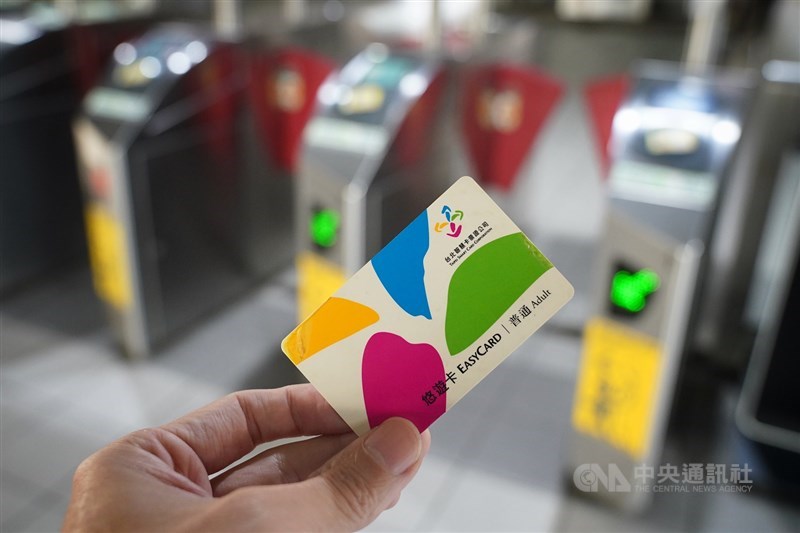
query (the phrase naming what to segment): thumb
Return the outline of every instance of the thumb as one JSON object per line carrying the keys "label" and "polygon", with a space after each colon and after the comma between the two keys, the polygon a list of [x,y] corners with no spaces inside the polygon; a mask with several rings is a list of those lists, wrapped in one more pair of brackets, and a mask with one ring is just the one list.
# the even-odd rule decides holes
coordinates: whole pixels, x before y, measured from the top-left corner
{"label": "thumb", "polygon": [[364,527],[375,519],[380,513],[394,504],[402,490],[414,476],[429,445],[429,433],[422,435],[410,421],[400,418],[391,418],[352,443],[323,466],[318,475],[299,485],[310,484],[308,488],[318,493],[314,499],[316,512],[304,513],[311,522],[307,524],[311,529],[342,530],[356,530]]}
{"label": "thumb", "polygon": [[421,435],[410,421],[393,417],[351,443],[331,459],[313,476],[304,481],[279,485],[243,487],[215,500],[216,505],[205,515],[198,517],[199,529],[214,530],[246,529],[284,531],[353,531],[361,529],[373,521],[380,513],[394,504],[400,493],[417,471],[430,445],[430,434],[426,431]]}

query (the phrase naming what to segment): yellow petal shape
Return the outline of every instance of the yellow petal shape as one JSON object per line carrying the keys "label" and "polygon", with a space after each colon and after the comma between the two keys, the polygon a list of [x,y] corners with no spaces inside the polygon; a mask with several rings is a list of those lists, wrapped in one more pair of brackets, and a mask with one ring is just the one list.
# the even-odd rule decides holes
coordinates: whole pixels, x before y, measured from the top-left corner
{"label": "yellow petal shape", "polygon": [[371,308],[359,303],[341,298],[331,297],[284,339],[281,346],[283,351],[292,361],[296,365],[329,346],[344,339],[377,322],[380,318],[377,312]]}

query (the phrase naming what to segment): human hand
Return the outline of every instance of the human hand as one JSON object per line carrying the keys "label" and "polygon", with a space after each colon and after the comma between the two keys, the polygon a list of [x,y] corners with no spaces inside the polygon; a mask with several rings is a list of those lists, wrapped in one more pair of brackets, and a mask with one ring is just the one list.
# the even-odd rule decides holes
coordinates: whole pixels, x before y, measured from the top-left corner
{"label": "human hand", "polygon": [[[84,461],[75,472],[71,501],[63,525],[64,531],[123,530],[139,531],[190,530],[215,531],[252,530],[355,530],[364,527],[398,500],[400,492],[416,473],[430,445],[429,431],[421,435],[410,421],[392,418],[358,439],[312,385],[296,385],[273,390],[253,390],[234,393],[166,425],[134,432],[108,445]],[[270,449],[210,480],[208,475],[218,472],[267,441],[303,435],[320,436]]]}

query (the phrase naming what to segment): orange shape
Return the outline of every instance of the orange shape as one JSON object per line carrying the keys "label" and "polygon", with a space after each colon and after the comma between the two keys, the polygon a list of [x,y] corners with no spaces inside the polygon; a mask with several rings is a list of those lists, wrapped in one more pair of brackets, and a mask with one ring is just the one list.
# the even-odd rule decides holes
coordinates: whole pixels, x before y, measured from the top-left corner
{"label": "orange shape", "polygon": [[380,318],[376,311],[362,304],[349,300],[335,297],[331,297],[282,341],[282,349],[289,358],[296,365],[331,345],[344,339],[377,322]]}

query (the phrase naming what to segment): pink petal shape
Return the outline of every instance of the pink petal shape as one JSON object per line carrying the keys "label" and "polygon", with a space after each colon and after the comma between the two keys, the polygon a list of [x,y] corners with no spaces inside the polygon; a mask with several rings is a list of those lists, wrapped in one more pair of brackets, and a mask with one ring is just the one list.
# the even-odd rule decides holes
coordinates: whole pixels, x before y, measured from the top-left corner
{"label": "pink petal shape", "polygon": [[[411,344],[400,336],[386,332],[378,332],[371,337],[365,346],[362,363],[362,386],[367,415],[370,427],[375,427],[387,419],[396,416],[406,418],[416,425],[419,431],[423,431],[446,411],[446,392],[438,394],[436,388],[437,383],[442,387],[446,383],[443,363],[437,350],[429,344]],[[434,399],[430,404],[423,398],[430,392]]]}

